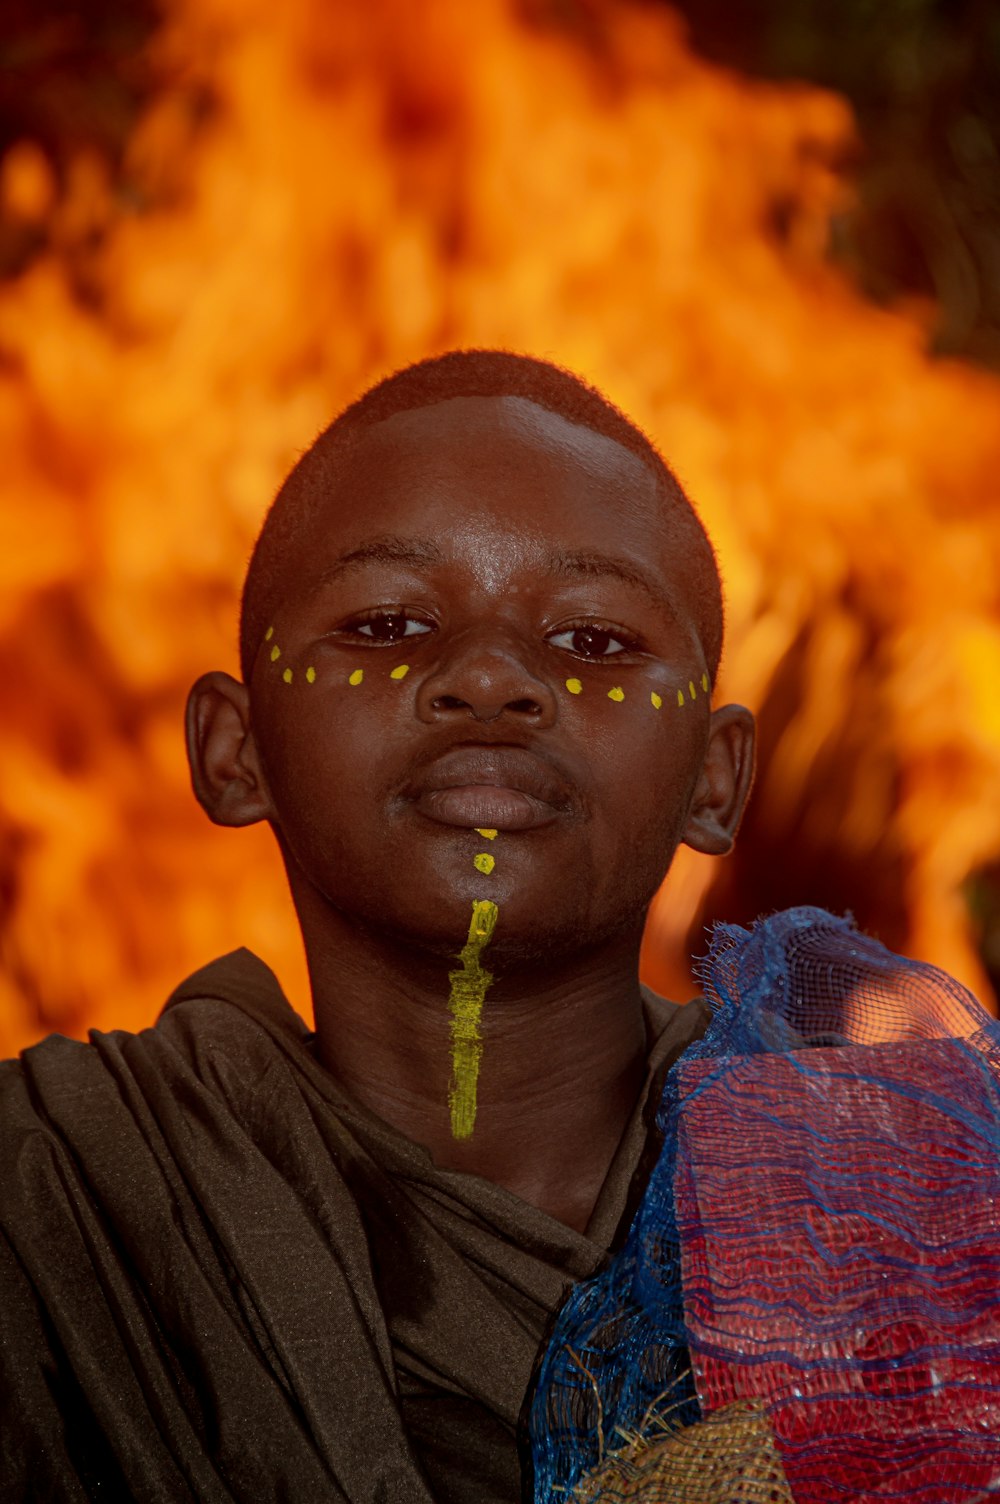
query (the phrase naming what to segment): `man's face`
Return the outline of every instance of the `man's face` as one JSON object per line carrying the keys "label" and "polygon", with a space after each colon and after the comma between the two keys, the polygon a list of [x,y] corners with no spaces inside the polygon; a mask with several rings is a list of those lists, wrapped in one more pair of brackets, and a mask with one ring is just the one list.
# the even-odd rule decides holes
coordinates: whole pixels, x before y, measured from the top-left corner
{"label": "man's face", "polygon": [[685,830],[708,739],[707,668],[689,607],[688,559],[661,507],[652,473],[624,447],[519,398],[461,398],[395,416],[366,431],[287,563],[270,634],[260,645],[251,680],[251,719],[294,889],[306,881],[342,913],[383,933],[450,955],[464,942],[473,900],[491,897],[500,908],[492,955],[497,963],[552,956],[640,931],[644,913]]}

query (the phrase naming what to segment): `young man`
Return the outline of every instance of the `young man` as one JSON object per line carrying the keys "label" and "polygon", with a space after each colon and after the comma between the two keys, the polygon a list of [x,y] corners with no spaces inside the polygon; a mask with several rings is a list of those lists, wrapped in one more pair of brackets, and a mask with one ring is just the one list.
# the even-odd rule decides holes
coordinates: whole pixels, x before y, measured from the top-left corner
{"label": "young man", "polygon": [[[997,1130],[986,1057],[939,1050],[940,987],[817,911],[792,911],[734,942],[706,979],[720,1010],[703,1045],[707,1009],[663,1003],[639,987],[638,954],[646,911],[680,841],[712,854],[729,850],[752,779],[753,718],[741,706],[710,707],[723,625],[713,552],[681,489],[645,438],[597,394],[549,364],[475,351],[420,364],[381,384],[333,423],[294,469],[266,521],[246,578],[241,635],[243,682],[211,672],[192,689],[187,728],[195,793],[218,824],[271,823],[285,862],[309,960],[317,1032],[309,1036],[265,966],[243,950],[186,981],[152,1031],[46,1042],[0,1069],[0,1476],[8,1498],[508,1504],[521,1496],[517,1430],[540,1361],[533,1425],[542,1497],[557,1499],[603,1459],[606,1438],[632,1433],[682,1368],[689,1328],[709,1400],[761,1392],[733,1385],[740,1364],[770,1352],[784,1452],[812,1488],[844,1427],[837,1409],[782,1412],[829,1381],[832,1332],[854,1344],[831,1382],[875,1394],[875,1410],[850,1411],[864,1467],[870,1414],[891,1415],[893,1377],[924,1330],[912,1312],[885,1337],[885,1250],[864,1245],[861,1185],[875,1163],[888,1175],[874,1225],[913,1191],[906,1168],[937,1122],[911,1112],[914,1078],[960,1100],[944,1182],[926,1179],[954,1227],[974,1202],[955,1166],[1000,1191],[995,1160],[976,1147]],[[981,1439],[997,1408],[1000,1337],[982,1314],[983,1270],[1000,1268],[991,1209],[964,1267],[945,1248],[944,1291],[959,1290],[965,1364],[955,1379],[952,1338],[909,1389],[979,1406],[955,1445],[963,1478],[993,1476]],[[857,1086],[855,1016],[885,968],[884,998],[928,996],[917,1023],[934,1048],[880,1059],[881,1081]],[[925,1227],[918,1216],[892,1248],[893,1300],[912,1274],[918,1317],[929,1299]],[[842,1269],[868,1271],[875,1298],[860,1315],[836,1282]],[[758,1436],[772,1498],[788,1498],[767,1420]],[[820,1303],[790,1360],[788,1324]],[[685,1084],[688,1117],[656,1116]],[[826,1238],[834,1254],[814,1278],[808,1261]],[[732,1311],[728,1333],[704,1315]]]}
{"label": "young man", "polygon": [[516,1500],[520,1488],[515,1429],[544,1333],[571,1283],[595,1271],[624,1232],[643,1184],[647,1130],[665,1070],[706,1022],[701,1006],[678,1010],[641,990],[636,969],[645,913],[680,841],[719,854],[729,849],[751,781],[753,725],[746,709],[709,705],[722,634],[719,583],[708,540],[676,482],[645,438],[594,391],[545,363],[492,352],[447,355],[394,376],[341,416],[294,468],[266,522],[247,576],[242,623],[243,682],[210,672],[191,691],[188,725],[194,791],[217,824],[270,821],[282,851],[308,954],[317,1029],[309,1037],[266,968],[246,951],[216,963],[180,987],[155,1030],[99,1037],[89,1046],[54,1038],[3,1067],[0,1276],[3,1497],[181,1499]]}

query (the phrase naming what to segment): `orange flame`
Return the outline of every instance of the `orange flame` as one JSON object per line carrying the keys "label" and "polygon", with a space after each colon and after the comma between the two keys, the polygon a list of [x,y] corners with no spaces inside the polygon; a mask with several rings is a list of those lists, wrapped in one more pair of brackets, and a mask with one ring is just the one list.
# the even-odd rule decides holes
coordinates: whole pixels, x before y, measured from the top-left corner
{"label": "orange flame", "polygon": [[[759,782],[757,819],[793,863],[802,843],[891,871],[906,946],[983,988],[959,892],[969,869],[1000,852],[1000,631],[997,620],[999,384],[980,373],[927,359],[919,314],[873,310],[824,261],[828,224],[844,193],[834,165],[852,130],[843,102],[811,88],[752,84],[696,61],[668,13],[646,6],[592,7],[588,31],[560,29],[513,0],[341,3],[174,0],[154,52],[171,80],[130,140],[125,201],[98,158],[81,151],[58,187],[33,142],[20,143],[0,167],[0,196],[11,217],[45,223],[50,251],[0,292],[0,426],[9,490],[0,518],[0,892],[0,1054],[49,1029],[143,1025],[184,972],[234,944],[249,943],[277,967],[298,1005],[308,1011],[298,935],[268,834],[208,828],[188,791],[178,722],[186,686],[206,665],[234,666],[235,599],[253,534],[283,471],[336,409],[386,369],[455,344],[503,345],[552,356],[596,381],[655,435],[697,501],[721,552],[728,592],[730,645],[720,692],[763,709],[771,756]],[[708,895],[711,866],[685,853],[654,910],[645,960],[653,984],[688,987],[682,946]]]}

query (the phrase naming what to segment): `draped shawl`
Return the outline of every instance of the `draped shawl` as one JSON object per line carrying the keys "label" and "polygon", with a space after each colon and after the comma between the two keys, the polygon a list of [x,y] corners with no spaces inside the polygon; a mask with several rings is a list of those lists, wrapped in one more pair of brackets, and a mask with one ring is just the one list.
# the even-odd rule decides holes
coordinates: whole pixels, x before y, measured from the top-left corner
{"label": "draped shawl", "polygon": [[435,1167],[427,1152],[348,1099],[313,1054],[311,1037],[262,961],[242,950],[198,972],[174,993],[155,1029],[92,1034],[89,1045],[54,1036],[0,1067],[0,1500],[137,1500],[154,1504],[348,1500],[394,1504],[508,1504],[521,1497],[516,1428],[539,1347],[571,1284],[595,1274],[627,1228],[658,1146],[650,1135],[666,1069],[707,1024],[707,1009],[645,998],[651,1048],[648,1078],[584,1235],[575,1232],[491,1182]]}
{"label": "draped shawl", "polygon": [[709,1029],[667,1076],[659,1112],[663,1146],[626,1239],[605,1268],[570,1291],[540,1364],[531,1417],[537,1504],[622,1504],[626,1500],[723,1504],[981,1504],[1000,1495],[1000,1027],[956,979],[926,963],[896,955],[845,918],[805,905],[770,915],[749,928],[718,924],[699,972],[713,1016]]}

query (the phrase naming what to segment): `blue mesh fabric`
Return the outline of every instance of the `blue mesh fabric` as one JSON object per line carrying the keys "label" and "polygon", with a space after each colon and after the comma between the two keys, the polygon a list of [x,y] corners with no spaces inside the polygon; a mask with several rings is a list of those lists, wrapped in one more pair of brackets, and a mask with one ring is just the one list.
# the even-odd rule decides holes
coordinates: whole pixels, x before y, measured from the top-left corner
{"label": "blue mesh fabric", "polygon": [[[962,986],[935,968],[899,957],[843,919],[810,907],[761,919],[752,929],[718,925],[700,975],[714,1019],[669,1075],[658,1116],[665,1144],[625,1244],[603,1273],[571,1292],[540,1364],[529,1422],[537,1504],[560,1504],[624,1439],[691,1423],[738,1396],[764,1399],[797,1500],[891,1497],[930,1500],[987,1498],[991,1478],[1000,1486],[1000,1319],[993,1318],[1000,1273],[1000,1027]],[[745,1245],[755,1261],[727,1286]],[[708,1250],[700,1243],[703,1202]],[[768,1229],[786,1229],[769,1244]]]}

